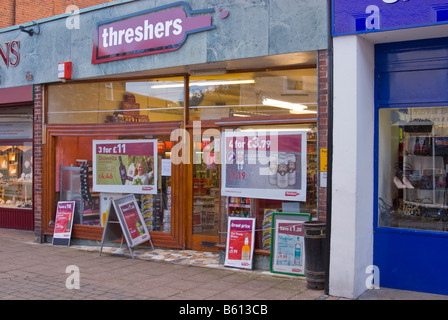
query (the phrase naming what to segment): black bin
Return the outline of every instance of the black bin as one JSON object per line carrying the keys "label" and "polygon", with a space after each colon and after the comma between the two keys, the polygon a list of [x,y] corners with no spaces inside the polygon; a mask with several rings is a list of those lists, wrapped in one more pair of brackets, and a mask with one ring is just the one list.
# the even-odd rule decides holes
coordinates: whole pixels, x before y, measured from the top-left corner
{"label": "black bin", "polygon": [[308,221],[304,223],[305,259],[305,272],[307,283],[307,287],[311,289],[321,290],[324,289],[325,279],[325,271],[326,267],[325,263],[326,241],[326,223],[318,221]]}

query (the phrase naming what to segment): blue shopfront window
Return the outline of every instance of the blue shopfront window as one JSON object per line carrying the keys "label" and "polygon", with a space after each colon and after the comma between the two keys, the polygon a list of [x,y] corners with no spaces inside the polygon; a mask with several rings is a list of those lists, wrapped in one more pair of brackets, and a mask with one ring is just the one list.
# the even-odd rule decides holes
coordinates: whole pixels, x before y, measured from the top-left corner
{"label": "blue shopfront window", "polygon": [[448,159],[448,106],[435,107],[395,108],[380,109],[379,113],[378,168],[378,189],[379,203],[378,225],[399,228],[440,231],[448,231],[448,196],[447,181]]}

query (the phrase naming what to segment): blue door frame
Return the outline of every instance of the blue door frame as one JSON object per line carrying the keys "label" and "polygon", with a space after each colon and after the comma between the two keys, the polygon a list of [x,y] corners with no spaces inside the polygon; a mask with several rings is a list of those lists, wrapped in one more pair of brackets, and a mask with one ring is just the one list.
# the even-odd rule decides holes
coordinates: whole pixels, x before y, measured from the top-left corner
{"label": "blue door frame", "polygon": [[[375,176],[378,177],[378,119],[379,109],[386,108],[440,106],[448,106],[448,38],[433,39],[387,44],[380,44],[375,46],[375,109]],[[384,287],[448,295],[448,232],[427,231],[384,227],[378,227],[378,204],[376,200],[374,211],[374,264],[378,266],[380,271],[380,286]],[[375,178],[375,198],[378,199],[378,182]]]}

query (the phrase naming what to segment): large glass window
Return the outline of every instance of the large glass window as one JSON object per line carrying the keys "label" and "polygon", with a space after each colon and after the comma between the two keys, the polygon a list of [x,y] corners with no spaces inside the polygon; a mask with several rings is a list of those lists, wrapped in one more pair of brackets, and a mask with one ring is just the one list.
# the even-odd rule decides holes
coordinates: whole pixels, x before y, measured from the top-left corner
{"label": "large glass window", "polygon": [[60,84],[48,86],[48,124],[55,124],[118,123],[126,123],[130,124],[144,122],[179,121],[183,120],[184,77],[179,77],[146,80],[124,81]]}
{"label": "large glass window", "polygon": [[[261,198],[255,198],[244,196],[244,192],[239,195],[225,197],[221,197],[221,215],[220,224],[221,232],[220,243],[224,244],[226,239],[227,225],[228,217],[249,217],[256,218],[255,249],[270,250],[271,242],[271,221],[273,212],[304,213],[308,213],[311,218],[317,218],[317,138],[316,123],[301,124],[258,126],[245,126],[234,128],[224,128],[243,132],[272,132],[280,135],[282,131],[291,132],[306,132],[306,148],[297,153],[288,153],[289,156],[293,156],[293,164],[285,159],[287,164],[286,175],[282,171],[280,162],[282,152],[279,152],[275,165],[271,162],[265,165],[274,170],[275,174],[272,177],[277,181],[272,181],[269,176],[267,186],[260,186],[260,194],[264,188],[275,190],[279,188],[285,190],[300,186],[306,193],[306,201],[296,201],[269,199],[266,195]],[[243,168],[237,172],[229,172],[228,174],[232,175],[231,179],[238,179],[242,181],[249,177],[246,176],[257,173],[250,170],[246,172],[243,164]],[[280,188],[277,180],[280,176],[290,178],[290,174],[296,177],[292,183],[288,183]],[[306,175],[305,186],[301,186],[298,177],[302,174]],[[300,163],[301,156],[306,156],[303,160],[305,164],[304,173],[302,170]],[[259,168],[263,168],[262,163]]]}
{"label": "large glass window", "polygon": [[399,228],[441,231],[448,231],[448,199],[447,180],[448,158],[448,107],[421,107],[419,108],[405,108],[383,109],[379,110],[378,177],[378,225]]}
{"label": "large glass window", "polygon": [[33,166],[32,162],[33,157],[32,144],[31,142],[25,142],[19,143],[17,142],[13,144],[0,144],[0,208],[4,207],[11,208],[21,208],[32,209],[32,194],[33,186],[32,182],[33,174]]}
{"label": "large glass window", "polygon": [[[124,137],[118,136],[114,139],[110,137],[84,137],[62,136],[57,138],[56,163],[57,161],[56,191],[59,195],[59,200],[76,201],[74,223],[79,225],[104,226],[110,205],[110,200],[119,198],[129,193],[120,193],[120,187],[115,193],[107,192],[93,192],[92,187],[93,182],[92,153],[92,144],[94,140],[109,140],[114,143],[123,139],[129,140],[130,136]],[[145,156],[120,156],[118,161],[113,159],[114,170],[110,173],[121,179],[120,175],[121,170],[132,179],[130,183],[136,185],[141,184],[144,176],[153,177],[157,174],[157,194],[134,194],[139,206],[148,230],[171,233],[171,189],[172,183],[170,171],[171,165],[171,143],[169,135],[152,135],[151,139],[157,139],[157,155],[149,157]],[[149,137],[130,137],[137,140]],[[157,160],[157,172],[153,171]],[[151,178],[144,184],[151,184]]]}
{"label": "large glass window", "polygon": [[209,76],[194,76],[190,78],[189,99],[190,106],[189,115],[191,120],[211,120],[224,119],[241,120],[248,117],[264,117],[281,116],[299,114],[317,114],[317,76],[315,67],[307,69],[237,73]]}

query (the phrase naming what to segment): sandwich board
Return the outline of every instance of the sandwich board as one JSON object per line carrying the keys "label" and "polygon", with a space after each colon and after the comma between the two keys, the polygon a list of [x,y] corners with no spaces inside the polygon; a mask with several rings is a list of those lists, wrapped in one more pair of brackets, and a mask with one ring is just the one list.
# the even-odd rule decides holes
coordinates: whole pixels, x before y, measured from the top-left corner
{"label": "sandwich board", "polygon": [[100,255],[102,254],[102,250],[105,243],[115,241],[121,239],[121,247],[125,239],[127,244],[127,245],[133,259],[134,259],[134,255],[132,248],[144,242],[149,241],[153,250],[154,248],[151,238],[134,195],[131,194],[120,198],[111,200],[110,208],[104,228],[100,250]]}
{"label": "sandwich board", "polygon": [[61,246],[69,246],[70,242],[73,224],[74,213],[75,207],[75,201],[58,201],[57,208],[55,220],[55,225],[53,237],[52,241],[52,245]]}

